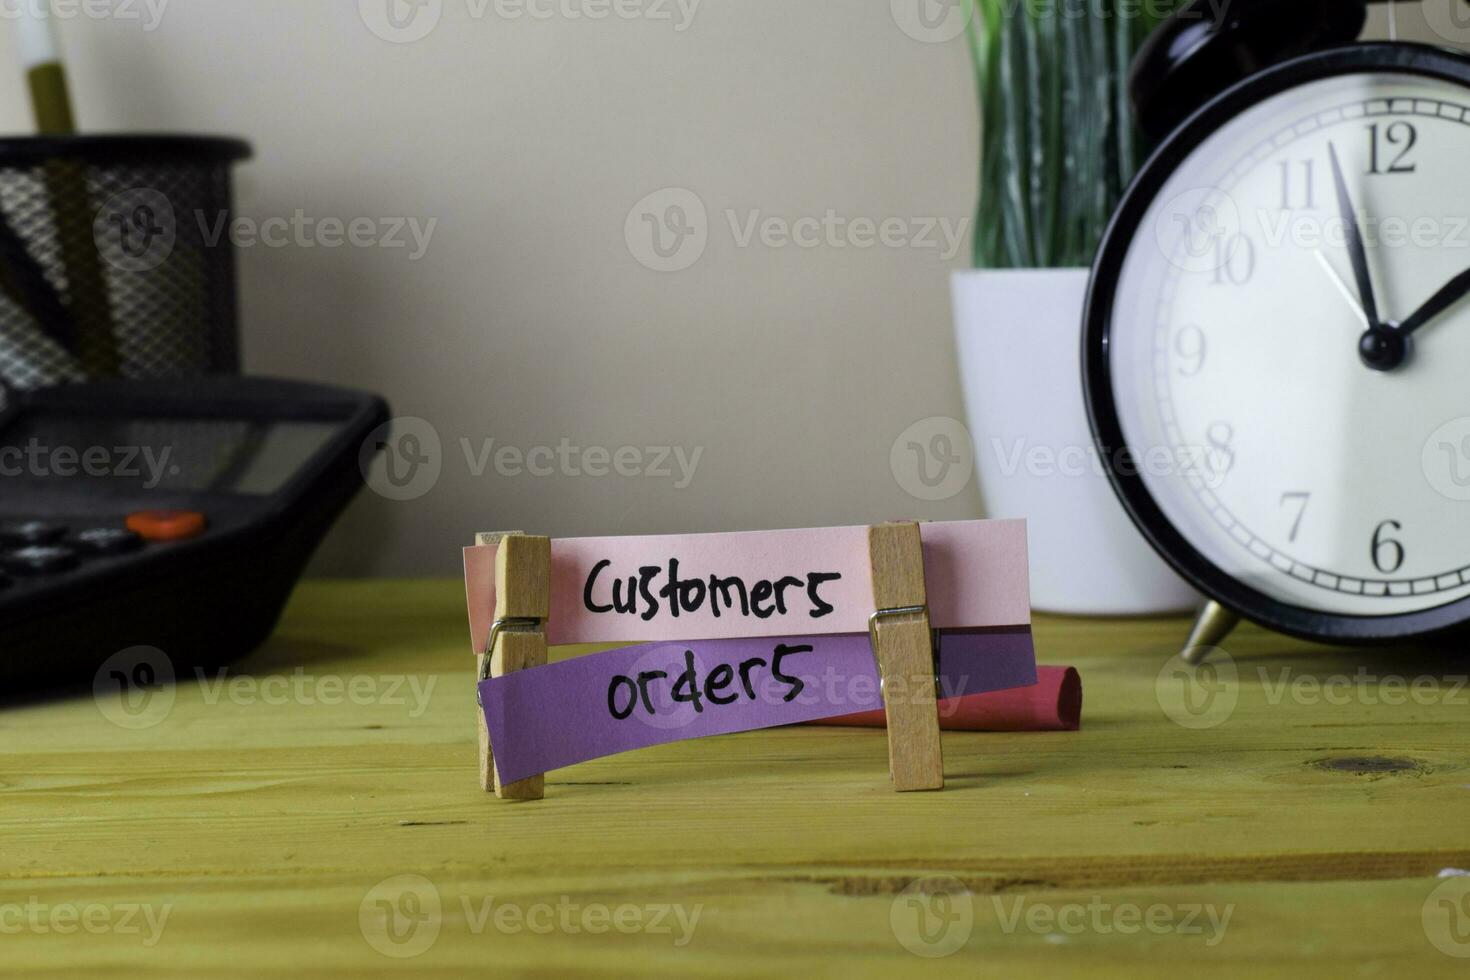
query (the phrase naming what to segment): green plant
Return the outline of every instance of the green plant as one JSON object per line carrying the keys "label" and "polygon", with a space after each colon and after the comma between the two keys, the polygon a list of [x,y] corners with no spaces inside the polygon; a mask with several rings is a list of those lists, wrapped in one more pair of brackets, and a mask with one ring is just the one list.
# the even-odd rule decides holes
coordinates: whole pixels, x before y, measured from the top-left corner
{"label": "green plant", "polygon": [[974,243],[974,265],[995,268],[1088,266],[1109,218],[1141,161],[1142,147],[1132,117],[1127,90],[1128,69],[1136,49],[1161,18],[1151,4],[1130,0],[965,0],[970,4],[969,37],[976,70],[982,127],[979,200]]}

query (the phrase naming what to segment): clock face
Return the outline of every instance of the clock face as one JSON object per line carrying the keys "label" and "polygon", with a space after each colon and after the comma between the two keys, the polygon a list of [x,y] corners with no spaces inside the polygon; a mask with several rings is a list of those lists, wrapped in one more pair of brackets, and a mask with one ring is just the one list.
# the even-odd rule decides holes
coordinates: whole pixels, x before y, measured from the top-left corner
{"label": "clock face", "polygon": [[[1135,518],[1198,583],[1236,588],[1236,603],[1263,619],[1396,617],[1402,622],[1470,596],[1470,274],[1470,195],[1470,84],[1447,77],[1367,67],[1284,83],[1202,126],[1151,164],[1104,248],[1089,309],[1089,389],[1098,435],[1122,473],[1116,480]],[[1314,632],[1297,619],[1295,632]]]}

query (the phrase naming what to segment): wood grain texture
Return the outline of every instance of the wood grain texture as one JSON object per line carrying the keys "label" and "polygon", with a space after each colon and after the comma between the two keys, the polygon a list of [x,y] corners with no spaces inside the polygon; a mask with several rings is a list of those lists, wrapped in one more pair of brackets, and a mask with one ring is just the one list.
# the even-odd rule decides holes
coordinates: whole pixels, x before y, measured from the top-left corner
{"label": "wood grain texture", "polygon": [[868,528],[874,610],[884,611],[912,607],[917,611],[879,616],[870,631],[882,683],[882,692],[888,720],[887,731],[891,780],[896,791],[938,790],[944,787],[944,770],[937,711],[933,639],[927,608],[922,542],[917,522],[883,524]]}
{"label": "wood grain texture", "polygon": [[507,618],[532,618],[544,621],[550,616],[550,537],[512,534],[502,538],[496,553],[496,595],[495,616],[497,620]]}
{"label": "wood grain texture", "polygon": [[[491,677],[499,677],[517,671],[547,664],[548,650],[544,632],[504,632],[500,634],[491,661]],[[513,782],[503,782],[499,769],[495,768],[493,775],[493,790],[497,799],[527,801],[543,799],[545,794],[545,775],[538,774]],[[554,706],[548,706],[548,710],[554,710]]]}
{"label": "wood grain texture", "polygon": [[[495,779],[493,763],[493,751],[490,744],[489,733],[481,707],[476,700],[474,707],[474,724],[477,734],[479,782],[484,792],[494,793]],[[475,546],[496,546],[505,536],[525,534],[521,531],[505,531],[501,532],[480,532],[475,535]],[[486,668],[490,652],[482,649],[486,639],[475,639],[475,650],[476,678],[488,676]]]}
{"label": "wood grain texture", "polygon": [[[544,626],[550,612],[550,541],[549,537],[514,534],[502,537],[496,555],[496,620],[525,619],[538,621],[536,628],[523,631],[500,631],[491,652],[490,675],[496,677],[546,664],[548,653]],[[538,774],[513,782],[504,782],[492,761],[494,795],[501,800],[533,801],[544,798],[544,774]]]}
{"label": "wood grain texture", "polygon": [[[119,930],[63,934],[26,927],[3,935],[4,971],[15,976],[231,976],[544,975],[833,976],[1464,976],[1466,961],[1443,954],[1423,924],[1442,867],[1469,868],[1470,745],[1465,734],[1467,662],[1459,651],[1334,650],[1241,628],[1214,676],[1222,710],[1210,728],[1177,725],[1175,657],[1186,620],[1105,622],[1037,617],[1036,644],[1043,662],[1079,666],[1087,691],[1080,733],[948,734],[946,792],[896,795],[879,779],[887,749],[879,731],[798,727],[670,744],[549,774],[544,803],[492,806],[470,778],[474,689],[460,582],[305,584],[275,639],[225,676],[185,674],[145,727],[121,728],[86,689],[0,709],[0,909],[146,905],[170,910],[159,940]],[[969,891],[963,946],[941,960],[915,956],[909,889],[953,880]],[[493,914],[503,906],[532,916],[574,905],[583,911],[676,907],[699,918],[689,940],[649,921],[626,933],[590,917],[543,932]],[[1221,941],[1180,927],[1189,906],[1234,910]],[[1174,928],[1129,933],[1125,911],[1161,906]],[[396,948],[382,937],[389,909],[424,929]],[[1403,703],[1393,678],[1424,679],[1419,698]],[[1332,694],[1362,668],[1371,680],[1345,700]],[[1095,923],[1089,905],[1113,910]]]}

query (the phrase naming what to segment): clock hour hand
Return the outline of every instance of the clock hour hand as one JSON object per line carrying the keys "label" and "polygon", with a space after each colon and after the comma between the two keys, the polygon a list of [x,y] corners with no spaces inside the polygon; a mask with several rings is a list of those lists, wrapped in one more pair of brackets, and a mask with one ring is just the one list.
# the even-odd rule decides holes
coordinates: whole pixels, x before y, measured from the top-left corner
{"label": "clock hour hand", "polygon": [[1470,292],[1470,268],[1453,278],[1410,316],[1397,326],[1397,333],[1407,336],[1445,311]]}
{"label": "clock hour hand", "polygon": [[1369,322],[1370,331],[1380,323],[1361,230],[1334,145],[1330,141],[1328,145],[1337,201],[1362,308]]}

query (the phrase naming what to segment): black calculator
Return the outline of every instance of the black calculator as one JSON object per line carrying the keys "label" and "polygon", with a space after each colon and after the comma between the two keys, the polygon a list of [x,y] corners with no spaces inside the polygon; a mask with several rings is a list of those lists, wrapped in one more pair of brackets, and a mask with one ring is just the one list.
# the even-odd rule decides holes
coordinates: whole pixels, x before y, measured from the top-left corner
{"label": "black calculator", "polygon": [[171,382],[110,381],[56,388],[16,395],[0,416],[0,681],[7,691],[89,682],[100,665],[117,652],[141,646],[162,650],[177,669],[216,667],[248,653],[267,638],[304,567],[325,534],[363,484],[363,466],[375,449],[369,438],[388,421],[388,406],[375,396],[329,387],[272,379],[211,377]]}

